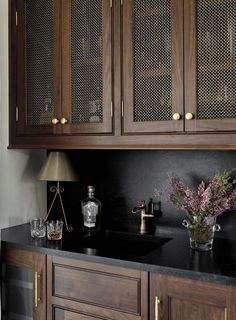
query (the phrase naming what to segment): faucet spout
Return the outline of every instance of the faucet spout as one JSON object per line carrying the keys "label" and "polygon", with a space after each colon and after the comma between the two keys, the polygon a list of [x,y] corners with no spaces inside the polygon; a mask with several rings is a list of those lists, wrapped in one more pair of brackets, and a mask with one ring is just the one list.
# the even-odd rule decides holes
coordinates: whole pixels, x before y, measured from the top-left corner
{"label": "faucet spout", "polygon": [[139,231],[141,235],[142,234],[146,234],[147,232],[146,223],[145,219],[148,218],[154,218],[154,215],[152,214],[146,213],[146,204],[144,200],[142,200],[138,206],[134,208],[133,207],[132,213],[136,213],[140,212],[140,218],[141,218]]}

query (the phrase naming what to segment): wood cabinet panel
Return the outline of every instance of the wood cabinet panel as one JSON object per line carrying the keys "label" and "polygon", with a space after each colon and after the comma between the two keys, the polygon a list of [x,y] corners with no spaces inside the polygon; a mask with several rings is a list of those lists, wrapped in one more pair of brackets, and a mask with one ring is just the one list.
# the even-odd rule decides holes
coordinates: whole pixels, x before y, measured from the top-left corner
{"label": "wood cabinet panel", "polygon": [[66,134],[70,133],[74,134],[79,133],[87,134],[106,133],[112,133],[112,65],[111,47],[112,17],[112,9],[109,1],[105,0],[94,1],[72,0],[62,0],[62,84],[62,100],[63,116],[69,121],[63,127],[63,133]]}
{"label": "wood cabinet panel", "polygon": [[[101,317],[105,319],[126,319],[132,320],[147,319],[148,315],[148,274],[137,270],[108,266],[101,264],[85,262],[77,260],[54,257],[49,257],[48,262],[49,281],[48,290],[48,315],[50,320],[55,306],[57,306],[61,309],[70,309],[84,315],[90,315],[95,317]],[[62,313],[65,317],[64,311],[58,311],[58,316]]]}
{"label": "wood cabinet panel", "polygon": [[[17,68],[11,72],[16,72],[16,84],[11,89],[16,98],[12,106],[12,119],[15,123],[14,130],[15,128],[15,135],[43,135],[56,133],[60,133],[60,128],[51,124],[52,118],[61,116],[61,72],[59,67],[61,64],[61,54],[60,50],[61,46],[61,37],[59,36],[60,28],[60,2],[55,0],[41,0],[36,2],[23,0],[13,0],[11,4],[16,3],[11,8],[11,14],[16,17],[11,22],[11,36],[16,42],[15,47],[16,51],[10,50],[12,64]],[[44,21],[42,24],[42,15],[44,15]]]}
{"label": "wood cabinet panel", "polygon": [[207,305],[203,305],[203,303],[198,303],[181,299],[177,299],[173,296],[170,303],[171,315],[170,319],[175,320],[188,320],[186,319],[197,320],[203,319],[212,320],[225,320],[226,318],[226,309],[215,306]]}
{"label": "wood cabinet panel", "polygon": [[[235,29],[236,5],[234,0],[211,1],[207,2],[202,0],[178,0],[148,1],[128,0],[118,1],[100,0],[95,2],[79,0],[40,0],[36,2],[25,0],[10,0],[10,7],[10,147],[15,148],[87,149],[96,148],[116,149],[129,148],[152,149],[236,149],[235,123],[236,119],[236,78]],[[35,16],[32,20],[28,4],[42,7],[35,11]],[[44,23],[40,24],[40,9],[43,13],[44,5],[47,12]],[[41,52],[45,46],[50,57],[51,65],[47,68],[47,55]],[[34,29],[32,41],[29,30],[31,25]],[[50,88],[50,97],[47,97],[47,81]],[[29,63],[31,52],[35,65]],[[36,95],[40,96],[40,101],[33,102]],[[52,119],[59,122],[54,125],[50,124]],[[191,120],[185,119],[189,112]],[[44,35],[48,35],[48,39],[44,40]],[[45,82],[42,75],[41,70],[45,75]]]}
{"label": "wood cabinet panel", "polygon": [[[34,320],[117,320],[210,320],[235,320],[236,308],[236,290],[235,286],[214,283],[155,273],[149,273],[132,269],[85,261],[52,256],[46,256],[42,254],[7,247],[3,244],[2,249],[2,309],[10,320],[16,318],[14,311],[23,306]],[[40,298],[37,308],[35,304],[35,272],[41,273],[41,283],[38,283],[38,289],[37,293]],[[22,296],[18,295],[22,289],[32,291],[32,295],[27,295],[32,301],[20,300]],[[7,286],[11,286],[9,301],[6,307],[6,296],[4,292]],[[46,277],[47,279],[47,296],[46,293]],[[47,277],[46,274],[46,259],[47,261]],[[46,314],[46,303],[47,305],[47,317]]]}
{"label": "wood cabinet panel", "polygon": [[184,17],[184,41],[185,45],[184,49],[185,81],[185,113],[193,113],[193,119],[185,121],[185,130],[188,132],[210,132],[235,131],[236,117],[235,101],[236,97],[235,91],[236,85],[236,56],[233,52],[233,45],[236,40],[232,21],[235,21],[236,11],[236,5],[234,1],[211,1],[207,3],[204,1],[191,1],[185,0],[184,3],[185,12]]}
{"label": "wood cabinet panel", "polygon": [[173,121],[172,117],[174,113],[180,113],[180,119],[183,112],[183,0],[168,0],[160,2],[146,1],[145,3],[135,0],[125,0],[123,4],[123,71],[124,129],[124,133],[153,133],[164,132],[183,131],[183,121]]}
{"label": "wood cabinet panel", "polygon": [[[202,320],[206,319],[211,320],[233,320],[232,313],[235,307],[232,308],[232,303],[235,297],[235,288],[223,285],[204,282],[188,279],[156,274],[151,274],[150,279],[150,305],[151,319],[155,319],[158,311],[159,315],[159,320]],[[158,297],[160,303],[154,303]]]}
{"label": "wood cabinet panel", "polygon": [[96,317],[89,315],[87,315],[79,313],[73,312],[67,310],[59,309],[61,308],[56,308],[55,307],[54,312],[53,320],[98,320],[100,319],[105,320],[109,318],[107,318]]}
{"label": "wood cabinet panel", "polygon": [[139,314],[140,310],[139,300],[140,290],[140,279],[132,278],[105,273],[98,272],[88,269],[72,268],[68,266],[62,266],[54,264],[53,273],[53,284],[54,282],[53,292],[54,296],[62,297],[66,299],[72,299],[76,301],[82,301],[86,303],[94,304],[106,307],[110,307],[124,311]]}
{"label": "wood cabinet panel", "polygon": [[74,0],[41,0],[37,1],[21,0],[10,0],[10,67],[11,71],[10,92],[13,97],[11,101],[11,136],[13,140],[17,137],[31,137],[33,142],[35,136],[54,136],[56,141],[56,135],[79,134],[97,134],[112,133],[113,127],[112,112],[112,34],[112,9],[108,0],[98,0],[95,5],[92,1]]}
{"label": "wood cabinet panel", "polygon": [[2,278],[1,276],[2,283],[1,287],[2,291],[2,314],[6,319],[11,320],[17,319],[23,317],[38,320],[46,320],[46,259],[45,255],[28,251],[20,250],[3,246],[2,246],[1,250]]}

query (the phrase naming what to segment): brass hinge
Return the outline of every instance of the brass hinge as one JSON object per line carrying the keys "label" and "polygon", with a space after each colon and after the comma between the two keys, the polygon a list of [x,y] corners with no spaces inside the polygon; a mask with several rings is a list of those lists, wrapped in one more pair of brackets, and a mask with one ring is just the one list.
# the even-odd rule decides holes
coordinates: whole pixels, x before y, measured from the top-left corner
{"label": "brass hinge", "polygon": [[113,101],[111,101],[111,117],[113,117]]}
{"label": "brass hinge", "polygon": [[110,6],[112,9],[113,4],[113,0],[110,0]]}
{"label": "brass hinge", "polygon": [[17,106],[16,109],[16,121],[19,121],[19,111]]}
{"label": "brass hinge", "polygon": [[121,106],[121,114],[123,118],[124,115],[124,103],[122,99]]}
{"label": "brass hinge", "polygon": [[18,12],[16,10],[15,17],[15,21],[17,27],[18,25]]}

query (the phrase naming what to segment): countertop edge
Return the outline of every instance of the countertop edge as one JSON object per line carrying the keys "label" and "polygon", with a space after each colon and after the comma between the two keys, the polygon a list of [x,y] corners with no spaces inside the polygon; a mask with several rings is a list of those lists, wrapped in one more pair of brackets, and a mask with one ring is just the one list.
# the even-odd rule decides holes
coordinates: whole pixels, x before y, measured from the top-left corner
{"label": "countertop edge", "polygon": [[143,271],[150,272],[159,273],[177,277],[188,278],[195,280],[207,282],[212,282],[227,285],[236,285],[236,278],[234,277],[211,273],[208,273],[178,268],[154,264],[150,264],[143,262],[129,261],[124,259],[120,259],[101,256],[91,255],[85,253],[81,253],[57,249],[34,246],[30,244],[24,244],[2,240],[1,241],[2,245],[11,248],[15,248],[21,250],[31,251],[49,255],[54,256],[58,256],[71,259],[80,260],[97,263],[106,264],[114,266],[121,267]]}

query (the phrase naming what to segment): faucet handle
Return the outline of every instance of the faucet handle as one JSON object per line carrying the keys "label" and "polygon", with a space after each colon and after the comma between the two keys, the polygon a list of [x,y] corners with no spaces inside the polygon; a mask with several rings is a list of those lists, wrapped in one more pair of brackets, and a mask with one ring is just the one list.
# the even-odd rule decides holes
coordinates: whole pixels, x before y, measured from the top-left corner
{"label": "faucet handle", "polygon": [[146,207],[146,203],[145,200],[141,200],[138,206],[141,210],[142,209]]}
{"label": "faucet handle", "polygon": [[145,200],[141,200],[139,204],[135,207],[132,209],[132,213],[136,213],[146,208],[146,204]]}

